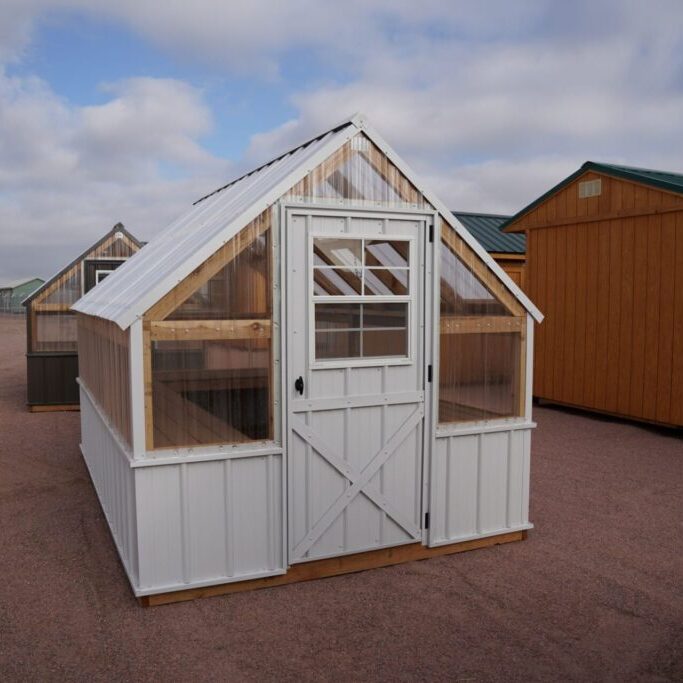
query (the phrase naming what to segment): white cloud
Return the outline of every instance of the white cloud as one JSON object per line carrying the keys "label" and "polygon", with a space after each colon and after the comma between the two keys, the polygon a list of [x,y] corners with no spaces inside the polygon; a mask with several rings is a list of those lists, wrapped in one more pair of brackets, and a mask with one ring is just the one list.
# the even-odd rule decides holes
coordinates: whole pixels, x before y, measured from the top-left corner
{"label": "white cloud", "polygon": [[[264,87],[288,87],[288,103],[297,113],[278,127],[253,135],[245,157],[231,168],[208,152],[202,140],[212,128],[212,116],[202,92],[178,80],[132,78],[104,87],[109,100],[99,106],[75,107],[38,79],[0,76],[0,223],[0,245],[42,243],[57,231],[67,231],[81,241],[120,219],[148,237],[185,208],[187,203],[246,167],[261,162],[356,111],[364,111],[385,137],[451,207],[467,210],[514,212],[590,158],[683,171],[683,35],[680,31],[683,9],[679,0],[581,0],[570,3],[539,0],[512,3],[507,0],[469,1],[349,0],[345,2],[314,0],[227,2],[221,0],[169,1],[163,4],[150,0],[0,0],[0,64],[22,59],[36,22],[49,11],[72,10],[122,25],[177,59],[207,66],[211,73],[247,75]],[[285,83],[284,61],[314,62],[316,77]]]}
{"label": "white cloud", "polygon": [[[214,157],[201,146],[199,138],[211,129],[212,117],[199,91],[182,82],[164,79],[131,79],[107,86],[111,99],[100,106],[78,107],[63,101],[43,82],[35,78],[11,78],[0,73],[0,210],[0,252],[19,245],[48,247],[67,243],[81,249],[97,238],[117,221],[121,221],[143,237],[151,236],[188,207],[191,202],[222,181],[230,173],[229,164]],[[14,263],[0,263],[5,270],[20,266]]]}

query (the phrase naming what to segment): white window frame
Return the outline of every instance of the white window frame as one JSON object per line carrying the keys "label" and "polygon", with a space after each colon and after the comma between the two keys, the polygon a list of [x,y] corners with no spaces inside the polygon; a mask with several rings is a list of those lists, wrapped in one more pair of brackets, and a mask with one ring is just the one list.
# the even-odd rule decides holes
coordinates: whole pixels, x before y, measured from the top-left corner
{"label": "white window frame", "polygon": [[102,274],[106,274],[105,277],[111,274],[116,269],[105,269],[107,270],[100,269],[96,269],[95,272],[95,286],[96,286],[105,278],[100,278],[101,273]]}
{"label": "white window frame", "polygon": [[[382,234],[366,232],[356,232],[337,234],[316,231],[309,234],[308,255],[308,311],[309,367],[312,369],[383,366],[390,365],[409,365],[414,363],[413,332],[412,327],[415,319],[416,293],[416,260],[418,256],[416,236],[401,234]],[[408,267],[404,269],[408,272],[408,295],[314,295],[314,240],[321,239],[344,239],[362,241],[364,253],[365,240],[387,240],[408,242],[409,248]],[[338,359],[318,359],[315,354],[315,303],[354,303],[361,304],[408,303],[408,309],[406,330],[407,340],[407,352],[405,356],[384,356]]]}

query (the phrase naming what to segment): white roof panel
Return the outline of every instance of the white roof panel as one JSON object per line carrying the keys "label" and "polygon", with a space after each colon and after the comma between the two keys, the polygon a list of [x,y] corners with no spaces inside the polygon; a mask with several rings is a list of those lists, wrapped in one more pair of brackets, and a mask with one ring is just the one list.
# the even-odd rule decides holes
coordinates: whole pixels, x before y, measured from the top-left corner
{"label": "white roof panel", "polygon": [[124,330],[228,241],[353,136],[362,130],[424,195],[427,200],[488,265],[538,322],[543,319],[542,314],[443,204],[420,184],[415,175],[375,131],[371,129],[359,114],[352,119],[264,165],[204,198],[77,302],[72,310],[113,321]]}
{"label": "white roof panel", "polygon": [[258,169],[199,202],[82,298],[71,308],[76,311],[110,320],[125,329],[250,222],[276,201],[311,170],[347,141],[358,129],[349,122],[346,126],[329,132]]}

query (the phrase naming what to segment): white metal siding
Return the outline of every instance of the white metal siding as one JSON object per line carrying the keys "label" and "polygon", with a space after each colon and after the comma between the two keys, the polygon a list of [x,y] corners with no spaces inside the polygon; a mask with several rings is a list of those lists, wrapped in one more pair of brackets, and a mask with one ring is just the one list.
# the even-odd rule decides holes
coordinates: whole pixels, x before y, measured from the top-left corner
{"label": "white metal siding", "polygon": [[136,468],[140,546],[140,574],[139,595],[254,578],[283,572],[282,456],[276,454]]}
{"label": "white metal siding", "polygon": [[82,453],[123,564],[133,585],[138,583],[138,552],[134,476],[128,457],[119,441],[114,437],[109,428],[100,415],[88,392],[81,385],[80,395],[82,439],[81,446]]}
{"label": "white metal siding", "polygon": [[531,528],[528,518],[531,428],[477,433],[455,434],[437,437],[432,460],[431,484],[432,490],[430,517],[430,545],[437,545]]}

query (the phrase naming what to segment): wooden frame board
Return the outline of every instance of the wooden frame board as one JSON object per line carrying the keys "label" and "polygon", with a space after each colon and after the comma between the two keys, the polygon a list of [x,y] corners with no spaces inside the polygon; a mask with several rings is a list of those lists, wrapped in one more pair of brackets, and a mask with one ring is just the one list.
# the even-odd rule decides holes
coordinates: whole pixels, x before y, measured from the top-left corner
{"label": "wooden frame board", "polygon": [[267,577],[139,597],[139,605],[146,607],[155,606],[267,588],[305,581],[331,577],[409,562],[416,561],[524,540],[527,536],[527,531],[513,531],[507,533],[464,541],[430,548],[419,543],[398,546],[292,565],[285,574]]}

